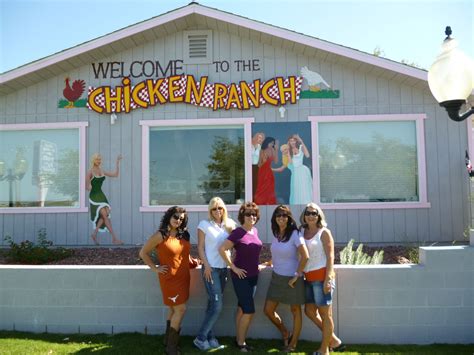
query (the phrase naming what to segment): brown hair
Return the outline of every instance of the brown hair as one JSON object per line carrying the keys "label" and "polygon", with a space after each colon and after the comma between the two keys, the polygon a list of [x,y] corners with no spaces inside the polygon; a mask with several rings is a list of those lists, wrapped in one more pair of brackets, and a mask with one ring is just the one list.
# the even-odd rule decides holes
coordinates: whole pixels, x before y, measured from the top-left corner
{"label": "brown hair", "polygon": [[246,202],[241,205],[241,206],[238,213],[238,220],[242,226],[243,223],[244,225],[244,214],[246,210],[253,210],[256,212],[257,216],[257,221],[255,222],[258,222],[260,218],[260,213],[258,205],[253,202]]}

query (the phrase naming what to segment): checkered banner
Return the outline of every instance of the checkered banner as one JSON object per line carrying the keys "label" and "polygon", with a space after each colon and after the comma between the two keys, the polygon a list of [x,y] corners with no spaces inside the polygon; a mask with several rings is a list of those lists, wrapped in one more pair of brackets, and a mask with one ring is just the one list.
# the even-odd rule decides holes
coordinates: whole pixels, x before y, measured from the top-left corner
{"label": "checkered banner", "polygon": [[[170,100],[170,77],[156,80],[149,79],[132,86],[123,86],[114,88],[108,87],[89,87],[87,107],[91,110],[101,113],[126,112],[142,107],[146,108],[170,102],[182,102],[197,106],[209,108],[214,110],[235,108],[240,109],[247,109],[256,106],[253,100],[247,97],[251,96],[259,105],[269,103],[275,105],[280,105],[286,103],[296,103],[300,96],[303,77],[274,78],[264,82],[257,80],[250,83],[228,84],[211,84],[204,80],[205,87],[201,94],[201,82],[196,80],[190,75],[182,75],[179,79],[176,77],[172,79],[173,92]],[[193,81],[192,85],[196,88],[196,93],[189,87],[190,92],[186,93],[191,79]],[[247,102],[243,102],[244,97],[241,93],[245,84]],[[256,85],[260,87],[256,91]],[[120,108],[117,107],[120,100]]]}

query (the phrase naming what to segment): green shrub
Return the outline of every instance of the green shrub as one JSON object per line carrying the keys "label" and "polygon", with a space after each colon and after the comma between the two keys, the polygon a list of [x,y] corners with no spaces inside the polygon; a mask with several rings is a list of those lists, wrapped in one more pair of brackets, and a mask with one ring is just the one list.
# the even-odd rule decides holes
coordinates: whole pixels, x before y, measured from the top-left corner
{"label": "green shrub", "polygon": [[74,254],[72,250],[60,247],[52,248],[53,242],[46,239],[46,228],[40,228],[38,232],[37,244],[30,241],[26,240],[18,244],[13,241],[12,237],[8,235],[4,238],[5,242],[9,244],[10,248],[5,254],[8,260],[13,263],[30,264],[44,264],[53,261],[61,260]]}
{"label": "green shrub", "polygon": [[374,265],[381,264],[383,260],[383,256],[384,254],[383,250],[375,251],[372,257],[363,252],[363,245],[361,242],[355,251],[353,249],[354,239],[351,239],[348,243],[346,247],[340,252],[340,260],[341,264],[362,265]]}

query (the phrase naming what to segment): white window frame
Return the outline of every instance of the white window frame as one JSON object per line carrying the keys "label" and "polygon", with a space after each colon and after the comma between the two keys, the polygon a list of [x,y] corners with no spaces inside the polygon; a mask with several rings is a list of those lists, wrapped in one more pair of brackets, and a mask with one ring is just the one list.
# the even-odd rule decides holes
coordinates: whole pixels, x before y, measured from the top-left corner
{"label": "white window frame", "polygon": [[88,207],[86,207],[85,190],[86,158],[85,159],[86,147],[86,127],[88,126],[88,122],[59,122],[55,123],[41,123],[19,124],[0,124],[0,131],[14,131],[39,130],[72,129],[78,129],[79,139],[79,207],[0,207],[0,214],[9,214],[18,213],[22,214],[35,213],[42,213],[46,214],[51,213],[69,213],[88,212]]}
{"label": "white window frame", "polygon": [[[181,126],[194,126],[198,127],[207,126],[228,126],[243,125],[244,131],[244,153],[245,159],[244,163],[245,179],[245,200],[249,202],[252,198],[252,187],[251,150],[250,146],[251,138],[251,123],[254,122],[254,118],[233,118],[231,119],[208,119],[190,120],[186,119],[168,120],[142,120],[138,123],[142,126],[142,203],[140,208],[140,212],[163,212],[173,205],[156,205],[151,206],[149,202],[149,141],[150,127]],[[208,205],[182,205],[188,212],[203,211],[208,211]],[[240,205],[232,204],[227,206],[228,211],[238,211]]]}
{"label": "white window frame", "polygon": [[[425,154],[424,121],[427,117],[426,114],[382,114],[380,115],[357,115],[325,116],[309,116],[308,119],[311,123],[311,133],[312,145],[314,153],[312,156],[314,173],[313,182],[315,188],[313,190],[314,200],[324,209],[390,209],[425,208],[430,208],[431,206],[427,198],[426,161]],[[326,122],[386,122],[388,121],[415,121],[417,153],[418,182],[419,201],[409,202],[368,202],[346,203],[321,203],[320,182],[318,130],[318,124]]]}

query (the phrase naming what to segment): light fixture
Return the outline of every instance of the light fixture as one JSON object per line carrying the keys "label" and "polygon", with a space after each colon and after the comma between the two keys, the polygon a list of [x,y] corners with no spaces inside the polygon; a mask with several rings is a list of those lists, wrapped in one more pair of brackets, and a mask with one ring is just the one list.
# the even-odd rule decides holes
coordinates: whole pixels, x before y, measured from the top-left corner
{"label": "light fixture", "polygon": [[110,119],[110,123],[111,125],[115,124],[115,122],[117,119],[118,118],[116,114],[114,113],[112,113]]}
{"label": "light fixture", "polygon": [[284,118],[286,109],[282,106],[280,106],[280,108],[278,110],[280,114],[280,117],[283,118]]}
{"label": "light fixture", "polygon": [[442,45],[441,52],[436,59],[429,70],[428,75],[428,84],[433,95],[440,105],[446,109],[450,118],[455,121],[462,121],[474,113],[474,107],[462,114],[458,114],[462,105],[466,103],[467,98],[471,95],[474,84],[474,62],[458,48],[458,43],[455,39],[450,37],[452,33],[451,28],[447,26],[445,32],[447,36]]}

